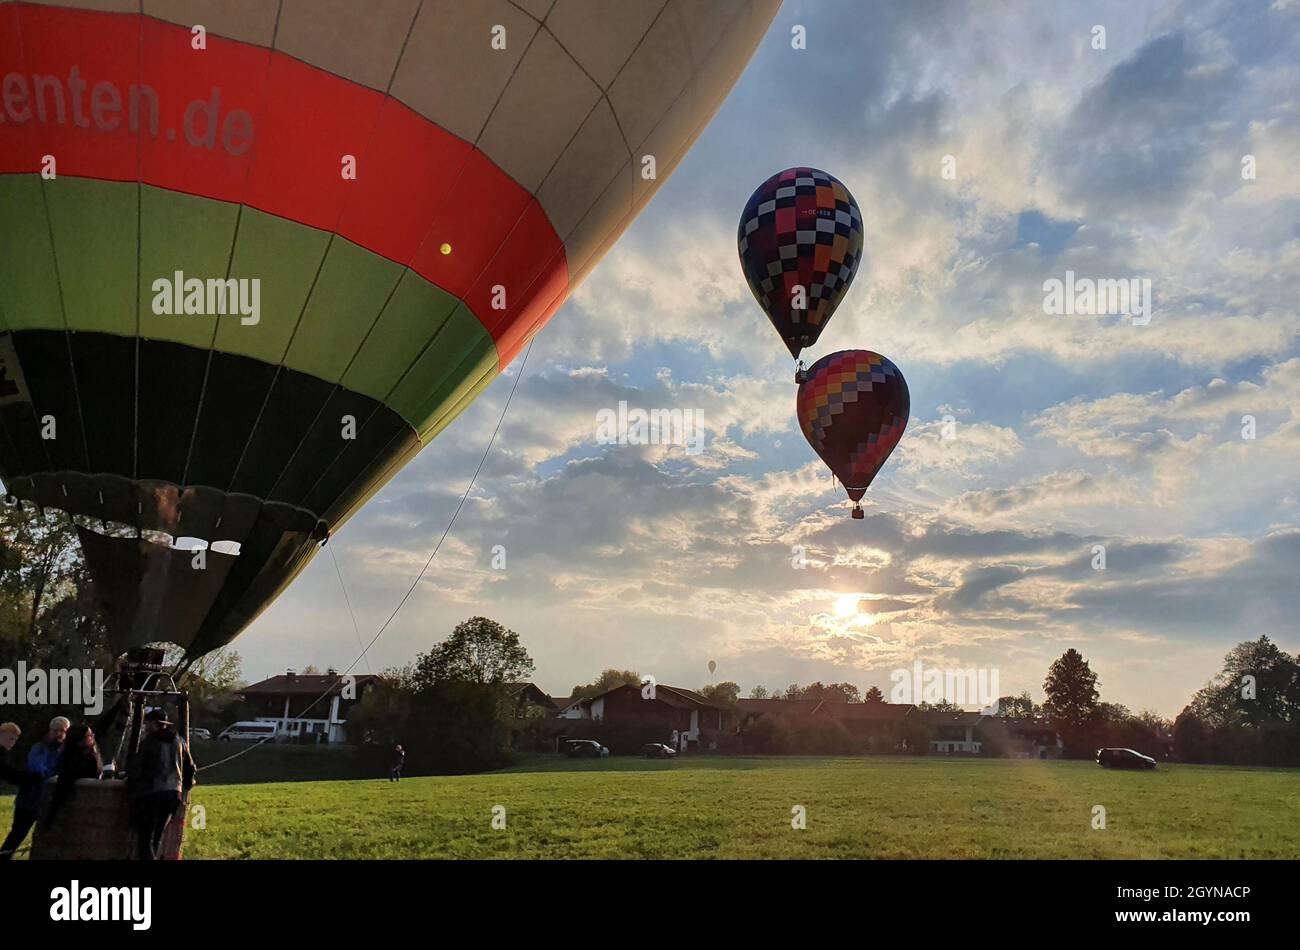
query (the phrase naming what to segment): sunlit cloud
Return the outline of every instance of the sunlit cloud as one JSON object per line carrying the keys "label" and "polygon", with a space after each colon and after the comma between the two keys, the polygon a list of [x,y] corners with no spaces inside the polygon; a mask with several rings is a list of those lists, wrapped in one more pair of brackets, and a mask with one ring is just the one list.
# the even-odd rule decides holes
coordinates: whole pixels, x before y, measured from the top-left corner
{"label": "sunlit cloud", "polygon": [[[784,43],[766,43],[710,127],[637,222],[517,363],[333,539],[363,634],[372,636],[422,569],[470,482],[520,369],[524,375],[482,471],[430,568],[369,659],[376,666],[405,662],[471,613],[487,613],[519,631],[545,688],[560,693],[610,667],[637,669],[686,686],[727,678],[748,688],[822,680],[888,687],[890,671],[913,663],[997,666],[1005,691],[1039,693],[1046,666],[1070,645],[1084,650],[1103,677],[1103,699],[1175,714],[1234,642],[1266,632],[1294,652],[1300,524],[1300,237],[1300,41],[1295,4],[1277,3],[1243,16],[1232,3],[1116,2],[1090,9],[1022,2],[986,9],[963,4],[787,5],[772,30],[803,21],[828,54],[792,59]],[[853,346],[884,352],[903,369],[913,396],[909,431],[869,491],[861,522],[795,425],[791,360],[751,298],[736,263],[735,230],[741,206],[757,182],[791,164],[818,164],[848,183],[863,211],[868,249],[862,271],[811,356]],[[253,670],[349,663],[358,648],[332,566],[320,557],[239,643]],[[1150,279],[1155,303],[1147,326],[1113,314],[1046,314],[1043,282],[1065,274]],[[609,444],[598,437],[598,414],[620,406],[698,411],[705,435],[698,453],[673,444]],[[808,105],[807,88],[853,90],[830,122]],[[1092,23],[1108,23],[1109,49],[1090,48]],[[1255,178],[1242,177],[1244,155],[1254,156]]]}

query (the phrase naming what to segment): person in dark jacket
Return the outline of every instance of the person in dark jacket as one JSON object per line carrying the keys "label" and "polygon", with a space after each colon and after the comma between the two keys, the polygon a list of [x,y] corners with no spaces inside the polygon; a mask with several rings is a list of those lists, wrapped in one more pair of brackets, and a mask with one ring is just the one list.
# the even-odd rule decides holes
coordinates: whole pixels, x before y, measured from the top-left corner
{"label": "person in dark jacket", "polygon": [[136,834],[136,857],[140,860],[157,860],[159,847],[168,824],[179,812],[185,794],[194,783],[196,769],[187,744],[180,737],[162,709],[154,709],[147,714],[145,722],[148,733],[128,766],[127,784],[131,802],[131,821]]}
{"label": "person in dark jacket", "polygon": [[394,763],[390,771],[390,781],[395,782],[400,781],[403,766],[406,753],[401,744],[396,744],[394,752]]}
{"label": "person in dark jacket", "polygon": [[13,824],[8,836],[0,846],[0,860],[9,860],[25,839],[28,833],[37,820],[42,786],[45,780],[56,773],[70,722],[66,717],[58,716],[51,721],[47,735],[29,751],[26,770],[34,777],[15,795]]}
{"label": "person in dark jacket", "polygon": [[0,725],[0,780],[21,786],[27,774],[25,770],[16,767],[8,763],[8,756],[21,736],[21,730],[16,723],[6,722]]}
{"label": "person in dark jacket", "polygon": [[97,779],[102,771],[102,761],[93,731],[89,725],[82,723],[71,727],[68,731],[63,751],[58,767],[56,785],[43,828],[50,828],[58,814],[75,793],[77,779]]}
{"label": "person in dark jacket", "polygon": [[11,764],[8,757],[21,737],[21,729],[16,723],[6,722],[0,725],[0,780],[16,785],[21,789],[44,781],[43,777],[28,771],[24,768]]}

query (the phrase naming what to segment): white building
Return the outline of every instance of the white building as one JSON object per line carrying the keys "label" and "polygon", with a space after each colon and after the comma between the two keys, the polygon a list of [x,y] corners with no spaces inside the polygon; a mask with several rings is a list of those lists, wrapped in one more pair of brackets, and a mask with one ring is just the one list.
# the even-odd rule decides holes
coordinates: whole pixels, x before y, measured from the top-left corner
{"label": "white building", "polygon": [[931,731],[930,751],[936,753],[948,753],[981,754],[983,743],[975,737],[975,730],[983,715],[977,712],[950,712],[928,711],[921,714]]}
{"label": "white building", "polygon": [[634,725],[656,733],[658,741],[668,742],[674,739],[681,748],[700,743],[706,733],[715,738],[722,732],[727,707],[688,689],[657,684],[653,688],[629,685],[616,686],[592,698],[559,700],[557,718],[610,723],[620,727]]}
{"label": "white building", "polygon": [[277,723],[277,739],[292,741],[313,741],[303,736],[317,736],[316,741],[335,743],[346,741],[346,724],[348,713],[362,697],[380,678],[374,674],[342,676],[331,670],[324,674],[300,674],[288,669],[285,674],[275,676],[245,688],[242,693],[246,701],[257,709],[256,721]]}

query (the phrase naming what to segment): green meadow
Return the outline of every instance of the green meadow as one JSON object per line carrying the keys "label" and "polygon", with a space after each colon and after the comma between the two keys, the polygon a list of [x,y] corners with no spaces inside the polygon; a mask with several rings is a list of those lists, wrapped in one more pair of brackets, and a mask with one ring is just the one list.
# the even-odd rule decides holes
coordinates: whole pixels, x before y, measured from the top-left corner
{"label": "green meadow", "polygon": [[[406,778],[396,785],[385,778],[222,785],[203,783],[192,795],[207,826],[187,833],[186,859],[671,858],[936,858],[941,859],[1300,858],[1300,770],[1167,765],[1150,772],[1104,770],[1089,762],[920,757],[760,758],[692,756],[679,761],[530,759],[511,769],[480,775]],[[1097,828],[1096,806],[1104,808],[1105,828]],[[791,827],[801,807],[805,828]]]}

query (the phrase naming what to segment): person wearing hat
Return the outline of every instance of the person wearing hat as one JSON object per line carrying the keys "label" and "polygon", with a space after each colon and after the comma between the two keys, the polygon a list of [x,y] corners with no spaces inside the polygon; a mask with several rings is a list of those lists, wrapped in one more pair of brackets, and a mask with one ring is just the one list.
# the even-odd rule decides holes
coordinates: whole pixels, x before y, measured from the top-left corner
{"label": "person wearing hat", "polygon": [[56,774],[61,758],[64,741],[71,723],[66,717],[58,716],[50,721],[48,733],[29,752],[25,769],[30,777],[22,784],[14,801],[14,817],[10,832],[0,847],[0,860],[9,860],[25,839],[37,819],[41,795],[41,787],[46,779]]}
{"label": "person wearing hat", "polygon": [[131,801],[131,819],[136,838],[136,858],[142,860],[155,860],[168,823],[178,814],[185,793],[194,783],[195,767],[187,745],[180,737],[161,708],[150,711],[145,717],[146,735],[128,766],[127,785]]}

